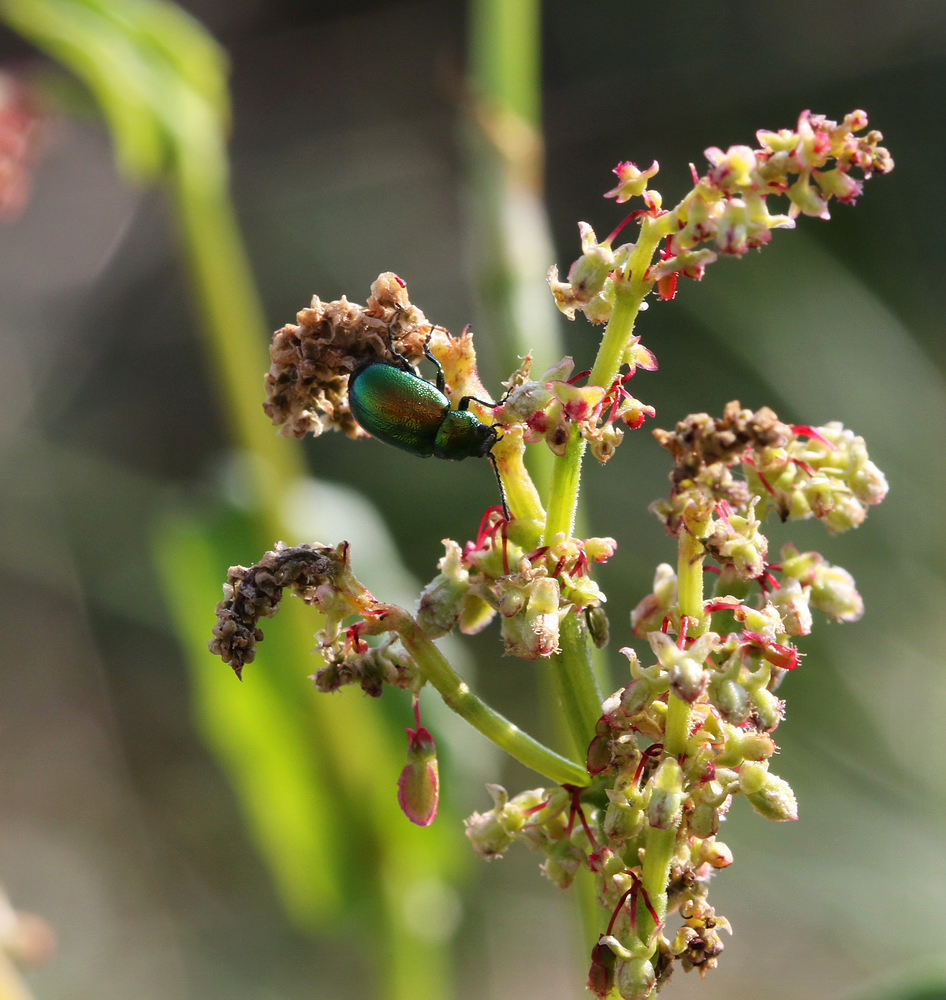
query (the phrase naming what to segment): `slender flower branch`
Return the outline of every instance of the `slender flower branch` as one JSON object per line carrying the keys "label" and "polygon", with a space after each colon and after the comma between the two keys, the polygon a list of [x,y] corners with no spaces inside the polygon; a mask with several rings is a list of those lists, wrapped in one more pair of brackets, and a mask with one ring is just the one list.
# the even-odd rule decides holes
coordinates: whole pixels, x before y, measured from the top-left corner
{"label": "slender flower branch", "polygon": [[379,619],[395,630],[423,676],[440,694],[449,707],[495,744],[521,763],[554,782],[583,786],[589,781],[585,768],[553,752],[490,707],[472,692],[409,613],[393,605],[382,605],[377,610]]}

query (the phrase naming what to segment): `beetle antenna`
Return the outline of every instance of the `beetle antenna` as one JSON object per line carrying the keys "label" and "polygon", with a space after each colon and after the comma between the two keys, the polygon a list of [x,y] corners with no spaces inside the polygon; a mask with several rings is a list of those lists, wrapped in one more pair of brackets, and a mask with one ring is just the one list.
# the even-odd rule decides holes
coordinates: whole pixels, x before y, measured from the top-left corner
{"label": "beetle antenna", "polygon": [[498,465],[495,457],[491,452],[487,452],[487,456],[493,469],[499,488],[502,507],[505,521],[507,522],[511,520],[511,516],[507,501],[505,489],[498,469]]}

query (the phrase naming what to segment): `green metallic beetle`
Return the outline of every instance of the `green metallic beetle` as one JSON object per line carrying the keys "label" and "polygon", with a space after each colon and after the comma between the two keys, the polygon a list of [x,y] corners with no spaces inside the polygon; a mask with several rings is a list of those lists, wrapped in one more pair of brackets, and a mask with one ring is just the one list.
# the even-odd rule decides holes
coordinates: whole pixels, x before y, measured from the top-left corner
{"label": "green metallic beetle", "polygon": [[404,357],[395,353],[399,365],[384,361],[371,361],[355,370],[349,381],[349,405],[353,416],[360,426],[381,441],[420,456],[456,460],[487,455],[498,438],[495,428],[481,423],[468,408],[474,397],[463,397],[455,410],[444,392],[445,382],[442,368],[425,345],[425,354],[437,367],[437,386],[419,377]]}
{"label": "green metallic beetle", "polygon": [[496,428],[482,423],[468,408],[471,401],[492,407],[498,405],[468,396],[462,397],[457,408],[453,408],[446,394],[443,368],[425,344],[424,354],[436,367],[436,386],[419,376],[406,358],[394,350],[391,344],[390,351],[397,362],[373,360],[362,365],[350,375],[348,390],[350,412],[361,427],[383,442],[422,457],[461,460],[471,457],[488,457],[500,483],[504,512],[508,515],[504,491],[491,450],[499,438]]}

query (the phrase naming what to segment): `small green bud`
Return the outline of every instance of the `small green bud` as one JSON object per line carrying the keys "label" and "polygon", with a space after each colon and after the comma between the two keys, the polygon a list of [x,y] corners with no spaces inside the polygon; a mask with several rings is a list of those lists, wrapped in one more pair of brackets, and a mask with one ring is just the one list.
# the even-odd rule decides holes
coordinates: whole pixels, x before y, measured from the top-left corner
{"label": "small green bud", "polygon": [[814,577],[811,588],[811,601],[814,606],[831,617],[841,621],[856,621],[863,615],[864,607],[862,598],[857,590],[853,576],[842,568],[821,562],[814,569]]}
{"label": "small green bud", "polygon": [[765,818],[777,821],[788,821],[797,819],[797,801],[793,791],[787,782],[775,775],[766,773],[761,787],[754,791],[747,793],[746,797],[755,811]]}
{"label": "small green bud", "polygon": [[571,287],[572,295],[580,302],[588,302],[602,289],[609,274],[615,266],[615,257],[610,243],[598,243],[593,229],[587,223],[578,222],[583,253],[571,266],[567,279]]}
{"label": "small green bud", "polygon": [[622,843],[632,839],[642,830],[644,823],[644,816],[640,801],[630,802],[624,793],[609,788],[606,792],[609,800],[609,805],[605,814],[603,825],[604,832],[609,841]]}
{"label": "small green bud", "polygon": [[541,866],[542,873],[556,886],[563,889],[570,887],[584,857],[584,853],[565,840],[554,844],[551,851],[545,861]]}
{"label": "small green bud", "polygon": [[771,692],[762,687],[753,690],[750,696],[751,702],[763,730],[767,732],[775,730],[783,717],[783,703]]}
{"label": "small green bud", "polygon": [[744,761],[759,761],[767,759],[773,755],[776,749],[774,741],[768,734],[752,730],[731,729],[727,731],[722,752],[716,756],[716,764],[722,766],[738,766]]}
{"label": "small green bud", "polygon": [[517,614],[502,620],[501,629],[505,644],[506,654],[529,660],[549,656],[559,650],[559,585],[556,579],[549,577],[538,577],[532,582],[526,607]]}
{"label": "small green bud", "polygon": [[684,778],[682,769],[677,761],[666,757],[660,764],[651,781],[651,790],[646,810],[648,822],[654,828],[667,829],[679,826],[681,821],[684,800],[683,783]]}
{"label": "small green bud", "polygon": [[707,686],[707,678],[706,673],[701,664],[689,657],[685,657],[674,663],[669,672],[670,688],[676,696],[691,704],[703,695]]}
{"label": "small green bud", "polygon": [[430,638],[438,638],[450,632],[459,621],[463,600],[469,590],[469,574],[462,561],[462,553],[456,542],[448,539],[444,541],[446,553],[439,563],[441,573],[422,590],[418,603],[417,622]]}
{"label": "small green bud", "polygon": [[640,677],[630,682],[620,693],[620,710],[626,719],[630,719],[648,707],[655,697],[657,693],[652,683],[646,677]]}
{"label": "small green bud", "polygon": [[740,791],[748,795],[760,791],[764,785],[767,776],[768,764],[763,762],[747,762],[739,769],[739,785]]}
{"label": "small green bud", "polygon": [[690,814],[688,824],[690,832],[695,836],[702,838],[712,837],[717,833],[719,825],[719,813],[717,808],[707,802],[703,801],[698,803]]}
{"label": "small green bud", "polygon": [[733,863],[733,855],[727,845],[714,839],[707,839],[702,841],[699,850],[699,862],[708,864],[713,868],[718,870],[727,867]]}
{"label": "small green bud", "polygon": [[601,649],[607,646],[609,639],[609,625],[607,615],[603,607],[599,604],[589,606],[584,610],[589,633],[596,648]]}
{"label": "small green bud", "polygon": [[656,981],[656,975],[652,964],[648,958],[634,958],[627,960],[619,960],[615,968],[614,979],[615,987],[622,1000],[647,1000],[652,994]]}
{"label": "small green bud", "polygon": [[746,690],[741,684],[734,680],[716,676],[711,682],[708,691],[708,696],[711,703],[719,712],[724,721],[735,726],[741,725],[748,717],[750,712],[750,705],[749,696]]}

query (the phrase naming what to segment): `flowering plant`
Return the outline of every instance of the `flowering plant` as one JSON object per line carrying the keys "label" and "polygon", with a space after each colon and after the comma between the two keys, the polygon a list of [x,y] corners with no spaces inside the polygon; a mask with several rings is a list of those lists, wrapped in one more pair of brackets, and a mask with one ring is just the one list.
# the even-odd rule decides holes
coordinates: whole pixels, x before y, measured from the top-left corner
{"label": "flowering plant", "polygon": [[[592,370],[575,374],[570,357],[538,368],[526,355],[495,403],[479,381],[471,333],[453,337],[411,302],[405,282],[392,273],[378,276],[366,305],[317,299],[274,335],[264,410],[284,434],[300,437],[333,427],[356,439],[367,433],[352,411],[353,379],[375,364],[396,369],[388,395],[372,399],[374,433],[420,455],[451,413],[468,410],[496,430],[484,438],[501,484],[502,504],[485,512],[476,537],[462,545],[449,539],[436,577],[422,590],[415,614],[374,597],[352,574],[348,544],[277,545],[252,567],[231,567],[210,647],[240,675],[263,637],[259,621],[276,613],[286,587],[325,615],[318,642],[325,664],[313,677],[321,692],[352,684],[377,697],[387,684],[411,691],[415,713],[397,793],[405,815],[420,826],[434,821],[439,793],[435,740],[420,720],[420,694],[429,684],[453,710],[501,748],[546,779],[546,785],[513,795],[491,784],[491,807],[467,819],[467,835],[478,854],[494,859],[519,840],[543,856],[542,873],[564,888],[584,869],[593,875],[603,930],[592,945],[588,989],[598,997],[646,998],[666,982],[676,964],[705,973],[716,965],[728,923],[708,902],[709,876],[733,861],[717,831],[737,794],[765,819],[795,820],[798,808],[790,785],[768,769],[785,706],[775,691],[802,658],[794,641],[812,631],[815,610],[837,621],[856,621],[864,609],[850,574],[818,554],[786,545],[774,556],[762,528],[771,512],[783,521],[816,517],[833,533],[857,526],[888,488],[860,438],[837,422],[818,427],[783,422],[767,407],[753,412],[732,401],[717,418],[699,412],[654,435],[673,459],[670,493],[652,508],[677,545],[676,564],[657,567],[652,590],[631,613],[632,631],[651,651],[648,665],[628,646],[629,682],[603,698],[591,668],[589,646],[610,642],[604,594],[593,578],[594,565],[615,555],[614,539],[573,537],[581,463],[588,448],[601,465],[613,456],[627,429],[638,429],[656,413],[627,390],[636,370],[655,371],[658,361],[635,333],[635,320],[651,295],[672,300],[680,276],[699,280],[719,255],[739,255],[768,243],[773,229],[793,227],[799,214],[827,218],[829,201],[854,202],[866,178],[894,165],[862,111],[835,122],[804,112],[795,129],[758,133],[759,148],[708,149],[709,168],[674,209],[664,210],[660,193],[648,187],[659,167],[620,163],[608,198],[643,201],[603,242],[581,222],[581,253],[563,280],[552,266],[547,283],[561,312],[605,327]],[[474,695],[433,642],[450,631],[477,633],[498,617],[506,655],[550,662],[576,754],[560,754],[529,736]],[[542,497],[524,465],[525,449],[545,445],[556,457],[549,495]],[[426,356],[436,362],[443,380],[435,391],[411,367]],[[613,246],[623,227],[637,223],[637,242]],[[784,214],[770,214],[769,198],[788,198]],[[703,592],[706,572],[714,574],[712,593]]]}

